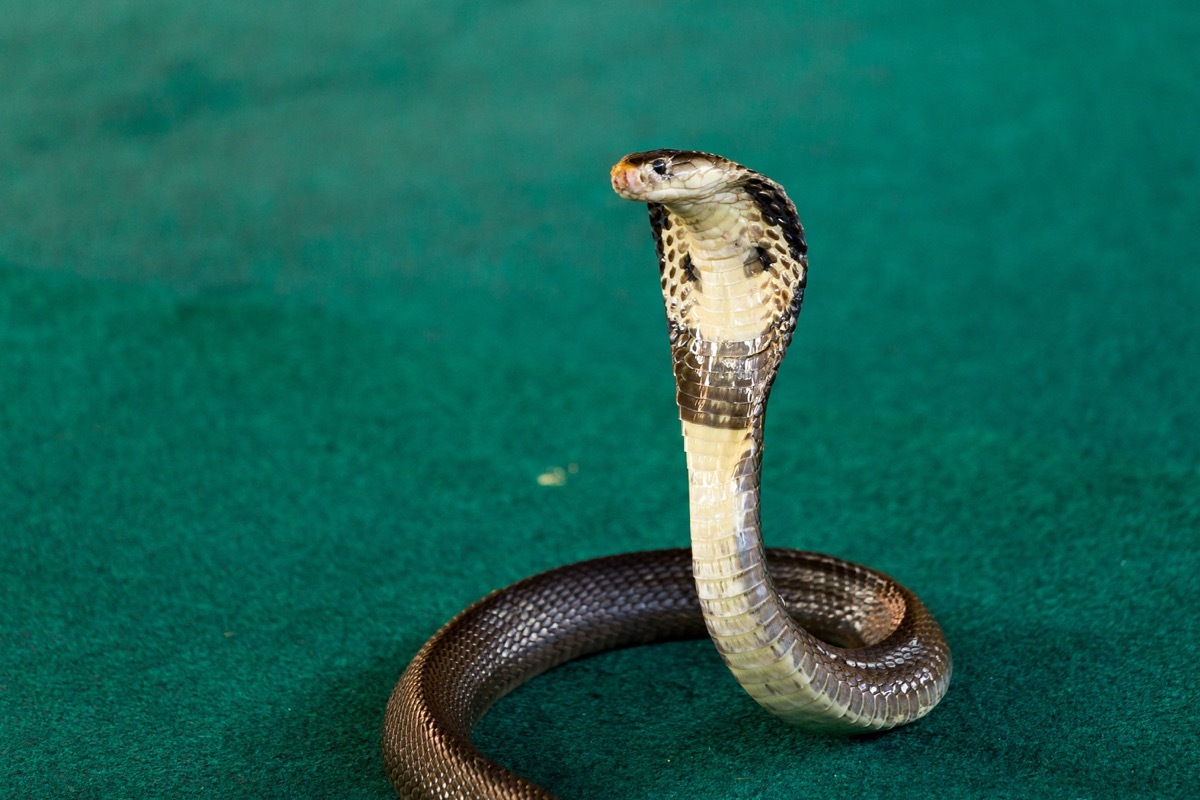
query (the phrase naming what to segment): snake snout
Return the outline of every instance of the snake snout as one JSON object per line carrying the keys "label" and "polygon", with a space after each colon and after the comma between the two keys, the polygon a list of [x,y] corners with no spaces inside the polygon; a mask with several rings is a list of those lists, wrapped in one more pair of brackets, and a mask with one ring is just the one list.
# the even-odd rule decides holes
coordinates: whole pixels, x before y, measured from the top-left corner
{"label": "snake snout", "polygon": [[640,194],[646,190],[638,169],[622,160],[611,169],[611,181],[614,191],[626,199],[639,199]]}

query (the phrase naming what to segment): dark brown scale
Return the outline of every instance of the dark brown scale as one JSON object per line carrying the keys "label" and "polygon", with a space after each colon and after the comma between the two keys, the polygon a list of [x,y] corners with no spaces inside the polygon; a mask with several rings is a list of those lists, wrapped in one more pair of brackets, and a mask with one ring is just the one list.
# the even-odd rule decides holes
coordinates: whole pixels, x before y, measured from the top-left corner
{"label": "dark brown scale", "polygon": [[664,253],[663,231],[669,229],[669,223],[665,207],[660,204],[650,203],[648,205],[650,224],[656,249],[660,272],[666,268],[667,264]]}
{"label": "dark brown scale", "polygon": [[783,349],[772,343],[757,353],[739,355],[703,354],[694,352],[695,339],[689,331],[683,329],[673,338],[672,351],[677,390],[676,397],[681,419],[688,422],[726,429],[745,429],[763,415],[771,378],[777,370]]}
{"label": "dark brown scale", "polygon": [[748,194],[755,200],[762,214],[764,221],[780,230],[788,244],[791,257],[798,263],[804,263],[807,249],[804,233],[793,205],[780,186],[760,175],[754,175],[745,182],[744,187]]}
{"label": "dark brown scale", "polygon": [[623,161],[634,166],[641,166],[658,160],[663,159],[669,162],[672,158],[680,154],[682,151],[674,149],[657,149],[638,153],[634,153],[626,156]]}
{"label": "dark brown scale", "polygon": [[775,260],[770,250],[768,250],[759,245],[756,245],[744,265],[745,275],[748,277],[753,277],[757,275],[770,270],[774,264]]}
{"label": "dark brown scale", "polygon": [[695,284],[697,289],[701,288],[700,276],[696,270],[690,254],[684,255],[681,265],[685,276],[688,281]]}

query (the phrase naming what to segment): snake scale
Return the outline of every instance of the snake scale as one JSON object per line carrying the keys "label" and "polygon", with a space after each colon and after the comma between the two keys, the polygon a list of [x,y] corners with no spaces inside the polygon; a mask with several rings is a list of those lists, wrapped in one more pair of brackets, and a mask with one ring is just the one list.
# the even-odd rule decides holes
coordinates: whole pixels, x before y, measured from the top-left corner
{"label": "snake scale", "polygon": [[852,733],[886,729],[914,721],[930,711],[946,692],[951,673],[950,651],[935,620],[913,594],[880,572],[821,554],[764,548],[760,531],[759,492],[765,411],[769,392],[797,321],[806,281],[807,248],[796,210],[780,185],[757,172],[712,154],[664,149],[626,155],[611,171],[611,186],[623,198],[647,203],[658,256],[689,476],[691,548],[634,553],[580,562],[526,579],[482,599],[449,622],[419,651],[392,692],[384,719],[383,756],[389,779],[400,796],[419,800],[551,798],[551,794],[482,755],[470,740],[473,728],[495,701],[530,678],[569,660],[608,649],[708,634],[736,679],[759,704],[786,721],[821,732]]}

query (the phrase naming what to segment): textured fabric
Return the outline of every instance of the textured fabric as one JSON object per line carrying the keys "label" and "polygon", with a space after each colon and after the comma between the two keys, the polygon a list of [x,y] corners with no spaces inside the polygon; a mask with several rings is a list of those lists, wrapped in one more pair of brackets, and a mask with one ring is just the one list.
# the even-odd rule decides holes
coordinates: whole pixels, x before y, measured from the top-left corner
{"label": "textured fabric", "polygon": [[911,728],[868,739],[820,739],[784,727],[744,697],[706,642],[680,643],[598,656],[551,672],[497,704],[478,731],[485,751],[565,798],[1182,797],[1196,792],[1200,627],[1200,246],[1200,11],[1195,3],[1056,2],[601,5],[406,3],[9,3],[0,14],[0,725],[0,795],[15,797],[390,797],[377,749],[383,706],[405,663],[446,619],[488,591],[549,567],[603,554],[686,543],[686,482],[654,254],[644,213],[611,194],[607,168],[624,153],[664,146],[711,150],[760,170],[785,185],[807,228],[812,273],[795,339],[772,397],[764,465],[764,528],[767,544],[824,551],[886,571],[918,593],[944,626],[956,672],[943,706]]}

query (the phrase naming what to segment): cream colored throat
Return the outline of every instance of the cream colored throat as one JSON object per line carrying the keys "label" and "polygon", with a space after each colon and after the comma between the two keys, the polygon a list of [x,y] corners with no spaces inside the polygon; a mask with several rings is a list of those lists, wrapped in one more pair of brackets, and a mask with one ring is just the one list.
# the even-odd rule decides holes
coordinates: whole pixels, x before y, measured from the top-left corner
{"label": "cream colored throat", "polygon": [[674,306],[685,324],[709,341],[749,341],[762,334],[780,314],[779,289],[771,273],[761,269],[756,248],[768,241],[764,227],[748,209],[748,201],[710,202],[696,206],[667,207],[671,230],[677,233],[680,243],[674,254],[678,273],[682,272],[681,262],[687,256],[696,279],[693,285],[664,285],[664,298],[669,309]]}

